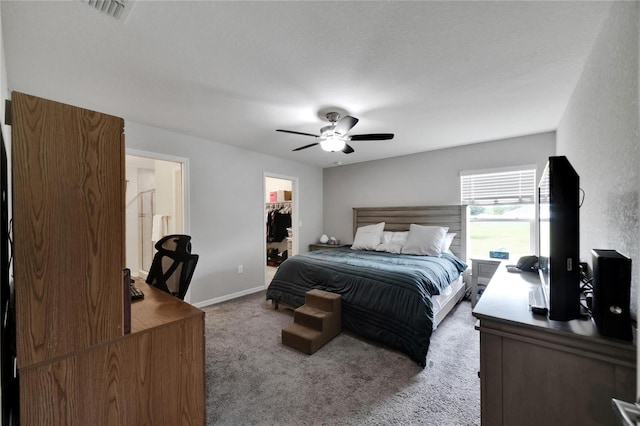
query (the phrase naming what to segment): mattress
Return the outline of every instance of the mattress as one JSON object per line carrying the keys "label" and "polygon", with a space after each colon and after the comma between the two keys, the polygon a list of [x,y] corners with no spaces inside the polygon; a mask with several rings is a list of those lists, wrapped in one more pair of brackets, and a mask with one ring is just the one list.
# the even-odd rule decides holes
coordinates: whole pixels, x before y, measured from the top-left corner
{"label": "mattress", "polygon": [[463,275],[461,275],[442,291],[441,294],[432,297],[432,301],[434,314],[434,318],[433,331],[437,328],[438,324],[435,318],[437,318],[439,313],[445,306],[450,299],[456,295],[461,288],[465,286],[465,283],[463,279]]}

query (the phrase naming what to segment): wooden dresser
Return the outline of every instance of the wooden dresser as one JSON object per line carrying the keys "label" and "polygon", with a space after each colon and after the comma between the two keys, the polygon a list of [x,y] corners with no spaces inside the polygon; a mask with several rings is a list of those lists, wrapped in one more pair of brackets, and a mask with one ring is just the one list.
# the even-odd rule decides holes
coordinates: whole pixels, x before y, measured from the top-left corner
{"label": "wooden dresser", "polygon": [[581,319],[564,322],[548,320],[546,316],[533,314],[529,308],[529,290],[540,285],[535,273],[510,273],[500,265],[472,313],[479,320],[477,328],[480,332],[481,415],[483,425],[611,425],[618,424],[611,402],[611,398],[631,401],[635,400],[636,382],[636,343],[601,337],[591,319]]}
{"label": "wooden dresser", "polygon": [[[58,425],[205,424],[204,383],[204,312],[142,283],[146,298],[129,306],[123,290],[124,244],[124,121],[120,118],[15,92],[11,102],[12,136],[13,234],[16,353],[19,381],[20,425],[44,424]],[[131,312],[131,333],[125,333],[124,323],[129,308]]]}

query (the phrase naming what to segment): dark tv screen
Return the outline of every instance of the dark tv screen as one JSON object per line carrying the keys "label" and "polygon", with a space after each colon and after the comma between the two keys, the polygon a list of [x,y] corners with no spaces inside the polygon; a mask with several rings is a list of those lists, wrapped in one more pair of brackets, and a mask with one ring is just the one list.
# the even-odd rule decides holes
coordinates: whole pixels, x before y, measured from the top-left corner
{"label": "dark tv screen", "polygon": [[549,318],[553,320],[566,321],[578,318],[580,314],[579,238],[579,176],[565,156],[550,157],[539,183],[538,190],[538,225],[539,275],[549,311]]}

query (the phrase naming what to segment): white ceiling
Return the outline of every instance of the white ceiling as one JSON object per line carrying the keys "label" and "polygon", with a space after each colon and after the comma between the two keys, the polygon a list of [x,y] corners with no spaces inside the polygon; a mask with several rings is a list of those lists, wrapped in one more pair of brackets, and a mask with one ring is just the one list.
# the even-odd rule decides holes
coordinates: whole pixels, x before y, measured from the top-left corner
{"label": "white ceiling", "polygon": [[[136,1],[126,21],[120,21],[102,14],[79,1],[2,1],[1,10],[9,88],[119,116],[125,119],[328,168],[338,161],[347,164],[556,129],[611,3],[588,1],[549,2],[367,1],[281,1]],[[280,128],[317,134],[324,123],[317,112],[331,106],[339,107],[361,120],[350,133],[392,132],[396,135],[392,141],[353,141],[354,154],[324,153],[318,146],[297,152],[290,150],[316,141],[311,137],[274,132]]]}

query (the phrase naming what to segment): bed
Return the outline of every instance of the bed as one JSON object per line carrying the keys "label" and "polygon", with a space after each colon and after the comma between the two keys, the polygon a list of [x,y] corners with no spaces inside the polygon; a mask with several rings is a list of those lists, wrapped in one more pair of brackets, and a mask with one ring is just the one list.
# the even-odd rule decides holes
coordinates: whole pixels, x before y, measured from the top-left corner
{"label": "bed", "polygon": [[436,256],[429,256],[382,252],[373,250],[352,250],[350,246],[345,246],[299,254],[288,259],[280,265],[267,290],[266,298],[277,307],[279,303],[295,308],[304,304],[304,294],[314,288],[342,294],[343,327],[359,335],[403,352],[424,368],[432,331],[463,297],[465,292],[464,275],[466,268],[466,240],[467,206],[454,205],[450,206],[395,207],[353,208],[354,243],[361,241],[357,229],[379,228],[383,221],[385,233],[397,233],[422,227],[448,227],[448,234],[454,234],[448,251]]}

